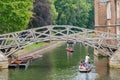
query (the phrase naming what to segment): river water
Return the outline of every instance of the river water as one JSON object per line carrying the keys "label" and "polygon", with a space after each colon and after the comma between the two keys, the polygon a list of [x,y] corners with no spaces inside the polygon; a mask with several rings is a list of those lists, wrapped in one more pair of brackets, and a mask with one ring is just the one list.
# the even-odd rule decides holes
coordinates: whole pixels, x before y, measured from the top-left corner
{"label": "river water", "polygon": [[[27,70],[22,69],[18,69],[12,70],[14,69],[7,70],[9,69],[4,69],[0,71],[0,80],[120,80],[120,75],[119,77],[120,71],[119,69],[109,69],[108,64],[108,59],[106,58],[100,57],[100,58],[93,56],[93,50],[92,48],[83,46],[79,44],[73,46],[74,50],[74,52],[72,53],[67,52],[66,49],[66,44],[61,46],[60,46],[53,50],[48,52],[44,53],[43,58],[40,60],[38,60],[31,62]],[[90,60],[92,63],[93,67],[91,72],[87,73],[80,73],[78,70],[78,66],[81,60],[84,60],[85,56],[89,51],[90,57],[91,58]]]}

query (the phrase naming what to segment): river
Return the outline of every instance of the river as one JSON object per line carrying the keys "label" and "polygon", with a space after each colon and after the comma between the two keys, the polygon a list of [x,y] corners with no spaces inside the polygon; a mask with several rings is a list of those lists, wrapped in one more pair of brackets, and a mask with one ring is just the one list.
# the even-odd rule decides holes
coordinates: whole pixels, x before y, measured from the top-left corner
{"label": "river", "polygon": [[[55,49],[50,51],[43,54],[43,58],[40,60],[38,60],[31,62],[27,70],[21,69],[13,69],[7,70],[9,69],[4,69],[0,71],[0,80],[120,80],[120,75],[119,77],[120,71],[119,69],[109,69],[108,64],[108,59],[103,57],[98,58],[98,57],[93,56],[93,48],[89,47],[86,47],[82,45],[78,44],[73,46],[74,50],[74,52],[72,53],[67,52],[66,49],[66,44],[61,46],[60,46]],[[84,60],[85,56],[88,52],[89,52],[91,60],[93,67],[91,72],[87,73],[80,73],[78,70],[78,66],[81,60]]]}

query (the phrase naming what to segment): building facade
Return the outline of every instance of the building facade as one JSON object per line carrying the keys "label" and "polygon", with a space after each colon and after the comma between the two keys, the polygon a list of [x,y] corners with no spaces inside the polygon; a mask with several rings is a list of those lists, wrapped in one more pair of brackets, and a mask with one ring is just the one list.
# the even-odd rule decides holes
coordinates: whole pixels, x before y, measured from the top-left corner
{"label": "building facade", "polygon": [[[94,0],[95,17],[95,30],[108,32],[113,33],[120,35],[120,0]],[[116,68],[120,68],[120,47],[109,60],[109,62],[110,66]],[[99,51],[95,50],[94,49],[94,53],[98,55],[99,53]]]}
{"label": "building facade", "polygon": [[94,0],[94,4],[95,14],[95,27],[94,25],[95,29],[96,30],[108,32],[111,32],[116,34],[120,34],[120,0]]}

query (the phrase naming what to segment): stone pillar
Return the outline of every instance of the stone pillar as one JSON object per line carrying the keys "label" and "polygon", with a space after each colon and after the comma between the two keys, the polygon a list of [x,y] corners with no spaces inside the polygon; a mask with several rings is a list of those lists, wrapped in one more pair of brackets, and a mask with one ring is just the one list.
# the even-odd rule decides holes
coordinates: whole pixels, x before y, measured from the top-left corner
{"label": "stone pillar", "polygon": [[[120,68],[120,48],[110,57],[109,58],[109,66],[112,68]],[[94,55],[99,56],[105,56],[107,55],[103,55],[99,50],[94,49]]]}
{"label": "stone pillar", "polygon": [[8,68],[8,58],[4,55],[1,53],[0,54],[0,67],[3,68]]}
{"label": "stone pillar", "polygon": [[120,47],[112,56],[109,61],[110,67],[115,68],[120,68]]}

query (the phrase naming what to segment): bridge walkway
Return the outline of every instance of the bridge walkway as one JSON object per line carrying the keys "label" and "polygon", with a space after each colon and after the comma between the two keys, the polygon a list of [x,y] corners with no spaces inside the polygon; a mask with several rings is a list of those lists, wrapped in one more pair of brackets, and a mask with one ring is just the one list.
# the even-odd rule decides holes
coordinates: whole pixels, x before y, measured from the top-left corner
{"label": "bridge walkway", "polygon": [[14,54],[15,52],[24,48],[27,46],[40,42],[49,41],[67,41],[69,40],[78,42],[92,47],[104,53],[105,55],[112,56],[117,49],[119,48],[120,44],[120,40],[119,35],[118,35],[111,33],[99,31],[88,29],[83,28],[74,26],[64,25],[48,25],[50,26],[45,26],[37,28],[25,30],[17,32],[10,33],[6,34],[1,34],[0,37],[0,52],[2,55],[7,57]]}

